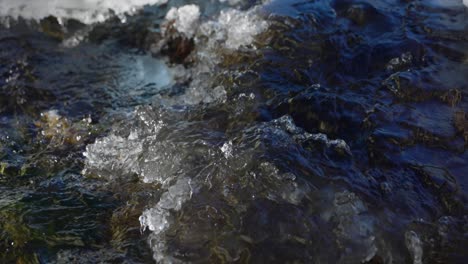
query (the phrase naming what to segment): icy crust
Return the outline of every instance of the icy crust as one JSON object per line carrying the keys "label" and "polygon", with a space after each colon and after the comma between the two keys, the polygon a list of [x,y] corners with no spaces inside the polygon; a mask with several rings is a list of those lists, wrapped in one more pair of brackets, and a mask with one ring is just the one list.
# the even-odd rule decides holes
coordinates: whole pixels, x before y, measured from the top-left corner
{"label": "icy crust", "polygon": [[[144,167],[144,163],[149,161],[140,159],[147,141],[150,141],[156,137],[158,133],[164,125],[162,121],[158,120],[158,116],[151,116],[137,108],[130,117],[134,120],[134,124],[138,129],[125,130],[117,129],[108,136],[103,138],[97,139],[93,144],[89,144],[83,154],[85,158],[85,168],[82,174],[92,174],[108,180],[116,180],[123,177],[128,177],[134,174],[141,175],[145,175]],[[146,179],[142,180],[146,182],[152,182],[152,180]]]}
{"label": "icy crust", "polygon": [[103,0],[18,0],[14,1],[8,0],[0,0],[0,17],[10,17],[14,19],[21,17],[27,19],[34,19],[38,20],[51,15],[61,19],[76,19],[86,24],[90,24],[104,21],[113,15],[121,16],[122,17],[126,14],[133,14],[139,9],[146,5],[159,5],[167,3],[167,0],[129,0],[125,1]]}
{"label": "icy crust", "polygon": [[[139,175],[140,181],[158,183],[162,188],[159,200],[149,201],[149,208],[143,212],[140,218],[142,229],[150,232],[149,241],[157,263],[172,263],[182,261],[172,248],[187,248],[190,257],[190,247],[210,255],[207,248],[197,248],[208,240],[229,253],[232,259],[237,259],[246,241],[254,242],[266,240],[272,243],[282,243],[291,239],[291,231],[298,241],[313,239],[315,235],[306,227],[299,223],[269,238],[249,227],[225,224],[213,225],[213,219],[226,219],[221,213],[229,210],[233,222],[255,223],[257,203],[266,203],[272,208],[284,205],[306,215],[312,213],[322,221],[334,227],[333,234],[340,245],[353,248],[353,254],[340,256],[341,263],[351,260],[361,261],[371,259],[377,250],[372,217],[368,215],[366,205],[353,193],[341,192],[318,194],[330,205],[324,209],[317,206],[316,188],[297,176],[299,171],[284,170],[283,161],[289,163],[306,159],[304,148],[314,141],[317,152],[330,151],[347,154],[351,150],[342,139],[330,139],[324,134],[310,134],[295,125],[291,117],[285,116],[272,121],[255,124],[229,137],[214,128],[210,128],[206,121],[191,120],[192,110],[158,110],[148,106],[138,108],[129,120],[119,126],[109,135],[88,146],[86,153],[86,174],[97,174],[110,181],[123,180],[133,174]],[[271,222],[262,227],[276,229],[278,225],[291,226],[280,218],[268,217]],[[201,260],[194,252],[192,261]],[[301,222],[307,221],[308,217],[296,219]],[[271,215],[280,212],[272,209]],[[203,210],[209,210],[205,218]],[[297,153],[297,157],[286,153]],[[231,244],[222,241],[236,241]],[[241,237],[238,232],[245,232]]]}

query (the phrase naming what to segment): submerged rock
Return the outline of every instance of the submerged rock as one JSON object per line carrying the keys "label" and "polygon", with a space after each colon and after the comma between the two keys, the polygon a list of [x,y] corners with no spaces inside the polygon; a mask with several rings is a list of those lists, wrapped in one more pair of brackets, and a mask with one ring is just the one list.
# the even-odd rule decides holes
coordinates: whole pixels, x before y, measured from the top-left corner
{"label": "submerged rock", "polygon": [[160,51],[162,55],[168,56],[171,63],[182,64],[187,63],[186,58],[191,54],[195,47],[195,43],[193,39],[189,39],[184,36],[178,35],[180,36],[173,36],[168,39],[166,44],[162,46]]}

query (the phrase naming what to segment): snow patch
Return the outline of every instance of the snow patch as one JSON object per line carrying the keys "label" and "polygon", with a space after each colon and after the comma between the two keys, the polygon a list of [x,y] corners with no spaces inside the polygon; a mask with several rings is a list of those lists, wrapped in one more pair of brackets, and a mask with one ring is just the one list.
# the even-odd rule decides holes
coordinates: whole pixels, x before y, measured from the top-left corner
{"label": "snow patch", "polygon": [[38,20],[51,15],[61,19],[76,19],[86,24],[90,24],[104,21],[114,14],[124,20],[126,14],[133,14],[139,9],[146,5],[159,5],[167,3],[167,0],[129,0],[125,1],[103,0],[19,0],[14,1],[8,0],[0,0],[0,17],[10,17],[14,19],[21,17],[27,19],[34,19]]}

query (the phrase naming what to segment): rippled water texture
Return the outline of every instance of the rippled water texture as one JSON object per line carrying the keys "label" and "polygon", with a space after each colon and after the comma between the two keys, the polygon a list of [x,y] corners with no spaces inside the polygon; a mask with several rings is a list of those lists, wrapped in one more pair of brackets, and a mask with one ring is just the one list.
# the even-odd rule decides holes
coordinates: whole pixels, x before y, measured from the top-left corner
{"label": "rippled water texture", "polygon": [[100,1],[0,0],[0,263],[417,263],[468,263],[468,153],[468,3],[464,0],[349,0],[193,1],[171,0]]}

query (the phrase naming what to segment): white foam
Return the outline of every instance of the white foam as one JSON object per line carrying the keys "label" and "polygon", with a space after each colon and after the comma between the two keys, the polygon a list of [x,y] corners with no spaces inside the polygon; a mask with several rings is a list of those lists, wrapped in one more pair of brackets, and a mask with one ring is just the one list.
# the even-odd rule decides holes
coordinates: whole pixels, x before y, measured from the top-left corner
{"label": "white foam", "polygon": [[128,0],[124,1],[106,0],[13,0],[0,0],[0,17],[10,17],[17,19],[20,17],[27,19],[41,19],[51,15],[61,19],[75,19],[87,24],[105,21],[114,14],[122,17],[126,14],[133,14],[139,9],[146,5],[158,5],[167,3],[167,0]]}

